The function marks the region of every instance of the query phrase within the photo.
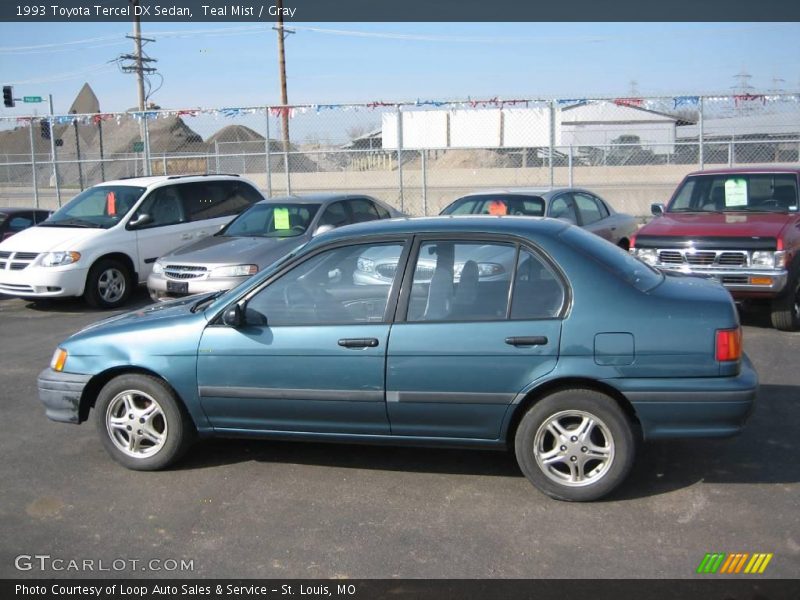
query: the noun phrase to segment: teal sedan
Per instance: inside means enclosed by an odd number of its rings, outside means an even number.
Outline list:
[[[560,500],[589,501],[615,490],[630,472],[639,440],[729,436],[739,432],[754,407],[758,378],[742,349],[741,330],[735,305],[727,291],[712,280],[660,273],[609,242],[561,220],[504,216],[397,219],[354,225],[319,236],[228,292],[195,296],[112,317],[80,331],[62,343],[38,379],[39,395],[51,420],[84,423],[93,409],[102,443],[114,459],[130,469],[153,470],[172,466],[197,438],[216,436],[387,444],[513,449],[523,474],[541,491]],[[492,277],[481,276],[481,266],[491,255]],[[381,267],[376,256],[392,267],[376,274],[368,272]]]

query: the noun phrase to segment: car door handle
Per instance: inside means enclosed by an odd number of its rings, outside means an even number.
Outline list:
[[[338,345],[347,348],[356,348],[377,347],[379,343],[378,339],[374,338],[347,338],[338,340]]]
[[[529,346],[546,345],[549,339],[545,336],[519,336],[517,337],[507,337],[504,343],[515,346]]]

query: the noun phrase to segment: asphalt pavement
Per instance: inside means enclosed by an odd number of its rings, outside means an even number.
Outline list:
[[[57,344],[72,332],[110,313],[90,310],[77,300],[37,303],[0,297],[0,457],[0,577],[102,577],[429,578],[554,578],[691,577],[707,552],[775,553],[763,577],[797,577],[800,564],[800,334],[775,332],[761,314],[744,314],[746,350],[759,372],[762,386],[756,411],[742,436],[726,440],[692,440],[644,444],[628,481],[609,499],[587,505],[556,502],[537,492],[522,475],[511,453],[214,439],[197,444],[175,470],[153,473],[130,472],[113,462],[100,445],[93,419],[79,426],[49,422],[36,394],[36,374],[47,365]],[[70,561],[93,561],[93,570],[72,570]],[[132,307],[149,303],[142,290]],[[183,560],[187,570],[170,570]]]

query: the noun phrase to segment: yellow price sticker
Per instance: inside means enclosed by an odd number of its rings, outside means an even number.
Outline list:
[[[274,225],[276,230],[286,230],[290,229],[289,209],[285,207],[278,207],[273,210],[274,218]]]

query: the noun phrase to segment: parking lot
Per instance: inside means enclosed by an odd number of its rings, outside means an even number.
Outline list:
[[[1,577],[90,576],[99,574],[15,569],[15,556],[44,554],[69,560],[189,560],[194,569],[167,575],[194,577],[490,578],[691,577],[707,551],[775,553],[763,577],[795,577],[800,570],[800,373],[800,334],[777,333],[762,314],[744,313],[745,348],[759,372],[762,386],[757,408],[743,435],[731,440],[667,442],[643,445],[629,480],[607,500],[586,505],[555,502],[530,487],[510,453],[229,440],[202,441],[175,470],[153,473],[131,472],[112,462],[101,446],[92,420],[78,427],[49,422],[36,396],[36,375],[48,362],[57,343],[85,325],[108,315],[73,301],[39,303],[0,297],[0,401],[2,405],[0,520],[0,573]],[[133,577],[164,575],[138,568],[100,574]],[[138,291],[133,307],[149,303],[144,291]]]

